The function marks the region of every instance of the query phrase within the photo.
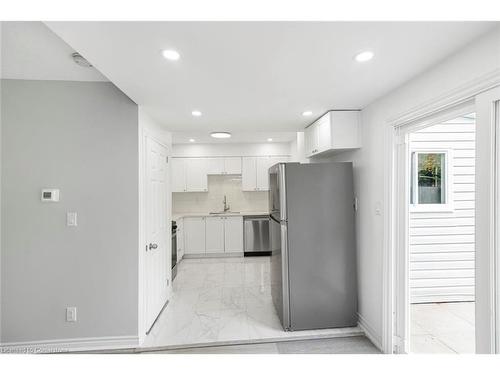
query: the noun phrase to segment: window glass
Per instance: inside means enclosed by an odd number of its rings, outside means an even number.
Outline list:
[[[417,153],[417,174],[416,178],[418,183],[417,190],[417,204],[446,204],[445,183],[445,153]]]

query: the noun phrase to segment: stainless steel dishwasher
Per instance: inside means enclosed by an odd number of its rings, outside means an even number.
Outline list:
[[[244,216],[244,256],[266,255],[270,255],[269,226],[269,216]]]

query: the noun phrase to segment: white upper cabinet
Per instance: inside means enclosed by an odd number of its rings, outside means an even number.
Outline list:
[[[242,191],[256,191],[256,157],[242,157]]]
[[[243,216],[229,216],[223,218],[224,224],[224,235],[225,253],[243,253]]]
[[[206,160],[202,158],[172,158],[172,192],[204,192],[208,191],[207,170]]]
[[[360,148],[360,111],[330,111],[305,129],[305,150],[307,158],[324,152],[345,150],[350,149]]]
[[[289,161],[287,156],[260,156],[258,157],[231,157],[189,158],[172,158],[172,192],[208,192],[208,175],[242,175],[242,191],[269,191],[268,174],[268,168],[277,163]]]
[[[224,174],[224,159],[222,158],[208,158],[206,159],[207,165],[207,174],[212,175],[219,175]]]
[[[206,164],[206,160],[203,158],[188,158],[185,165],[186,169],[185,173],[186,175],[186,190],[189,192],[204,192],[208,191],[207,171]]]
[[[288,161],[288,157],[274,156],[267,156],[263,157],[243,157],[242,178],[242,191],[269,191],[269,184],[268,169],[273,165],[280,162],[284,162]]]
[[[207,162],[207,174],[212,175],[237,174],[241,174],[242,172],[241,157],[215,157],[213,158],[206,158]]]
[[[225,174],[241,174],[242,172],[242,158],[240,157],[227,157],[229,158],[224,158],[224,168]]]
[[[206,231],[205,245],[206,253],[224,253],[224,242],[225,238],[224,233],[224,229],[225,217],[206,217],[205,221]]]
[[[185,166],[184,159],[172,158],[171,160],[171,164],[172,192],[186,192],[186,185]]]
[[[256,178],[256,191],[264,191],[269,190],[269,181],[268,170],[271,165],[270,157],[257,157]]]

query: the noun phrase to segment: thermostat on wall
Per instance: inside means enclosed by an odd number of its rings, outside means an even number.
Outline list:
[[[58,202],[59,200],[59,189],[42,189],[41,196],[41,201],[46,202]]]

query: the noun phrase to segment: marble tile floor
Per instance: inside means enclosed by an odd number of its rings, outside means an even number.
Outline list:
[[[456,303],[442,303],[412,304],[410,312],[411,323],[410,334],[411,332],[410,348],[410,352],[415,353],[437,353],[442,354],[447,353],[451,354],[455,353],[462,354],[475,352],[475,334],[474,325],[475,323],[474,302],[458,302]]]
[[[348,337],[306,340],[279,342],[255,344],[247,344],[193,348],[177,349],[154,351],[155,354],[379,354],[380,352],[366,337],[362,336],[356,337]]]
[[[192,345],[257,343],[315,338],[325,338],[363,335],[359,327],[289,332],[283,330],[272,301],[270,289],[270,257],[238,257],[236,258],[219,258],[185,259],[179,264],[177,276],[173,283],[173,297],[139,350],[155,348],[174,348]]]

